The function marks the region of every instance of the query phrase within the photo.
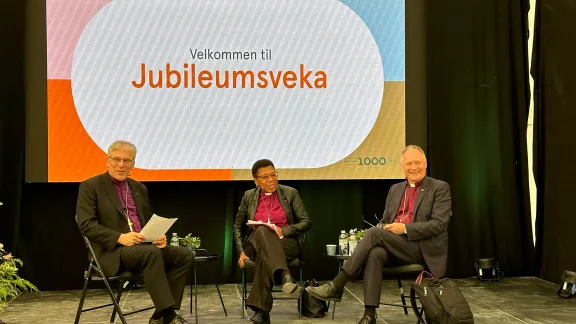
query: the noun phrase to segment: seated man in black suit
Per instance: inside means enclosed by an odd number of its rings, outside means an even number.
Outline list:
[[[365,314],[358,324],[376,324],[376,310],[379,306],[383,267],[387,266],[418,263],[425,264],[436,277],[444,276],[447,259],[448,228],[451,212],[451,201],[450,188],[447,183],[426,176],[426,158],[422,148],[409,144],[402,153],[401,162],[407,181],[396,184],[391,187],[386,200],[385,210],[379,225],[367,231],[350,258],[334,280],[322,286],[306,289],[312,296],[326,300],[340,301],[345,284],[353,278],[360,270],[364,268],[364,294]]]
[[[256,267],[253,285],[247,300],[247,305],[256,312],[248,322],[256,324],[270,323],[270,313],[272,306],[272,300],[271,289],[275,282],[282,282],[282,290],[284,294],[290,295],[297,290],[297,286],[292,280],[287,264],[287,259],[296,259],[300,254],[300,239],[302,234],[311,228],[311,224],[303,203],[296,189],[278,184],[278,175],[272,162],[264,159],[256,161],[252,168],[252,174],[257,187],[245,192],[235,220],[234,229],[234,239],[239,258],[238,264],[243,268],[245,259],[252,259],[256,263]],[[258,226],[254,229],[246,224],[248,220],[259,221],[275,225],[275,230],[263,225]]]
[[[149,322],[153,324],[167,324],[188,323],[174,311],[180,307],[188,272],[193,261],[193,254],[187,248],[167,246],[165,236],[158,238],[151,244],[142,244],[146,238],[139,232],[153,214],[149,205],[146,185],[127,177],[133,168],[136,155],[136,147],[131,143],[124,141],[116,141],[109,146],[106,166],[107,172],[83,181],[80,185],[77,203],[77,217],[80,230],[93,244],[96,255],[106,275],[111,276],[126,271],[142,274],[148,290],[156,309]]]

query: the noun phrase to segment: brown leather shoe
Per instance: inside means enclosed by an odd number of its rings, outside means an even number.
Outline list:
[[[319,299],[329,301],[333,301],[340,302],[342,298],[342,292],[337,292],[333,282],[328,283],[317,287],[312,287],[310,286],[306,287],[306,291],[312,296]]]

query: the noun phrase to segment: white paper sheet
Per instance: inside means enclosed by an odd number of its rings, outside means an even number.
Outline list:
[[[139,233],[146,237],[145,242],[151,242],[162,236],[166,234],[170,228],[178,218],[164,218],[154,214],[144,227]]]
[[[251,226],[251,227],[255,228],[258,226],[262,226],[262,225],[266,226],[275,231],[276,231],[276,226],[273,224],[265,223],[259,220],[259,221],[248,220],[247,225]]]

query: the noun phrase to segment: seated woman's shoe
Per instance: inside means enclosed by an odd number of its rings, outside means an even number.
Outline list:
[[[281,289],[284,294],[286,295],[290,295],[296,291],[298,287],[295,283],[294,284],[290,275],[285,275],[283,278]]]
[[[375,317],[365,316],[357,323],[360,324],[376,324],[376,319]]]
[[[249,320],[247,323],[248,324],[270,324],[270,316],[268,312],[266,312],[258,310],[255,313]]]

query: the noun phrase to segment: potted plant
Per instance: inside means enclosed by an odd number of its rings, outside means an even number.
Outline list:
[[[364,229],[359,231],[358,230],[355,234],[357,242],[358,241],[360,241],[363,237],[365,233],[368,230]]]
[[[39,291],[33,284],[26,280],[19,277],[18,273],[18,267],[22,267],[23,263],[21,260],[14,257],[9,253],[4,250],[4,246],[0,242],[0,312],[3,312],[5,307],[23,292],[34,291]],[[0,323],[4,323],[1,319]]]
[[[201,241],[199,237],[193,237],[191,232],[185,236],[186,237],[180,239],[180,243],[181,245],[186,247],[191,250],[194,250],[200,248]]]

